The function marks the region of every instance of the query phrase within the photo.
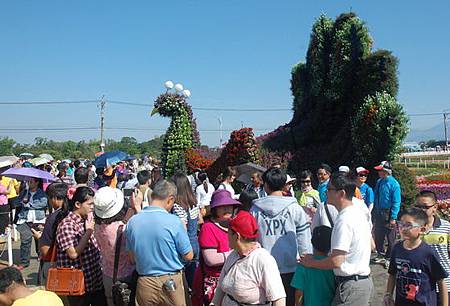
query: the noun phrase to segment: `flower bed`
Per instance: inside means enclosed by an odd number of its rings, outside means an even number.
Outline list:
[[[419,190],[428,190],[432,191],[436,194],[439,206],[439,212],[445,219],[450,220],[450,173],[444,173],[423,177],[417,177],[417,186]]]

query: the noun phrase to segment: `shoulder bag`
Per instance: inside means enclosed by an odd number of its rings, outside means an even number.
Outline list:
[[[81,269],[77,269],[73,267],[69,268],[53,267],[48,270],[47,282],[46,285],[46,290],[51,291],[61,296],[80,296],[85,294],[85,284],[83,271]],[[52,251],[52,258],[49,260],[52,262],[56,261],[56,251]],[[80,265],[82,265],[81,254],[79,255]],[[57,245],[55,241],[55,250]]]
[[[329,205],[325,202],[324,201],[324,206],[327,217],[330,224],[331,229],[332,228],[334,227],[334,223],[330,212],[328,206]]]
[[[123,229],[124,225],[123,224],[118,227],[116,238],[115,252],[114,259],[113,281],[112,292],[113,304],[116,306],[129,306],[134,305],[135,289],[135,280],[136,278],[134,274],[130,281],[120,280],[117,279],[120,252],[122,240],[123,233]]]

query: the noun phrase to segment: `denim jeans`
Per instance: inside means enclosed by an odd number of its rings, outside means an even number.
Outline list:
[[[24,266],[29,266],[30,262],[31,252],[31,246],[33,238],[33,237],[30,226],[26,223],[22,223],[24,224],[18,224],[17,227],[18,232],[19,230],[21,243],[20,246],[20,264]],[[39,254],[38,245],[38,240],[35,239],[35,241],[36,253]]]

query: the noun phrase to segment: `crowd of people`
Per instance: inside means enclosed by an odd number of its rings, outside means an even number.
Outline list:
[[[163,178],[159,168],[147,161],[119,162],[112,167],[96,168],[91,163],[57,163],[56,181],[45,185],[39,178],[20,182],[2,175],[0,184],[1,232],[13,221],[20,235],[20,261],[15,266],[0,270],[0,304],[11,305],[153,305],[230,305],[319,305],[369,305],[373,292],[370,263],[382,264],[387,270],[387,284],[384,305],[448,305],[450,261],[450,223],[438,217],[436,198],[432,191],[422,191],[410,208],[401,210],[401,186],[393,176],[391,163],[384,161],[372,169],[380,176],[373,188],[367,184],[369,170],[361,166],[352,170],[344,165],[334,170],[327,164],[320,165],[315,175],[309,170],[302,171],[297,178],[289,176],[280,165],[274,165],[263,173],[256,170],[249,174],[250,184],[236,184],[237,171],[230,167],[226,168],[215,183],[201,169],[189,174],[178,172],[169,178]],[[33,239],[39,256],[39,283],[45,286],[50,278],[49,270],[54,267],[79,269],[84,274],[84,291],[82,295],[60,294],[27,288],[20,271],[29,266]]]

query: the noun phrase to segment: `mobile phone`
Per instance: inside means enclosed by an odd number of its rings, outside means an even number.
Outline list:
[[[131,197],[133,192],[134,192],[134,189],[130,189],[126,188],[128,189],[123,189],[123,193],[125,197]]]

